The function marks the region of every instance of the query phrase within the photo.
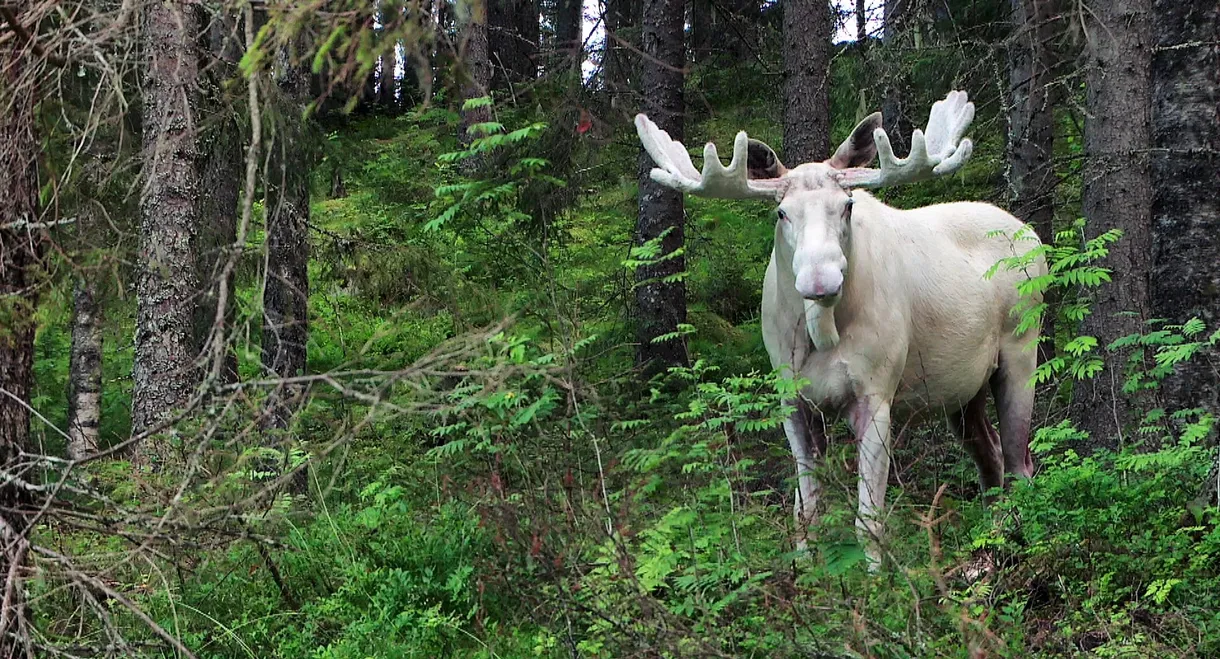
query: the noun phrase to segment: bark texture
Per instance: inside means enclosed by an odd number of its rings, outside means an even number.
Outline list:
[[[198,77],[198,47],[199,19],[194,3],[183,0],[147,3],[144,8],[143,51],[147,67],[144,74],[143,155],[146,182],[141,200],[139,273],[137,287],[137,321],[133,375],[133,432],[137,434],[150,430],[189,400],[197,379],[193,330],[195,294],[198,290],[193,246],[199,218],[200,179],[197,167]],[[168,447],[152,437],[137,446],[134,459],[139,464],[159,465],[168,458]]]
[[[1054,129],[1052,87],[1054,61],[1050,43],[1054,35],[1053,0],[1010,0],[1013,34],[1009,47],[1009,93],[1008,128],[1009,206],[1012,213],[1032,226],[1044,244],[1051,244],[1055,238],[1053,229],[1055,176],[1053,165]],[[1054,322],[1057,306],[1055,297],[1048,295],[1045,301],[1050,309],[1043,319],[1043,336],[1049,338],[1040,347],[1042,360],[1054,355]]]
[[[537,58],[539,35],[539,13],[537,0],[487,0],[490,9],[489,24],[489,47],[493,72],[492,87],[499,90],[509,90],[512,86],[534,80],[537,74]]]
[[[32,380],[35,326],[32,318],[37,302],[37,273],[40,263],[42,237],[38,231],[13,225],[39,221],[38,140],[36,134],[36,93],[32,75],[27,77],[26,45],[11,37],[0,46],[0,188],[6,196],[0,207],[0,391],[0,467],[11,470],[19,452],[29,447],[30,416],[28,410]],[[0,657],[34,656],[28,645],[31,631],[28,627],[30,618],[20,571],[12,568],[26,563],[27,494],[13,486],[0,486],[0,573],[17,579],[0,628]],[[23,11],[16,11],[17,20],[23,19]]]
[[[378,82],[378,94],[381,107],[392,109],[397,107],[397,91],[398,87],[397,72],[397,50],[396,46],[382,54],[380,58],[380,72]],[[380,22],[384,30],[394,30],[401,20],[402,8],[399,3],[394,0],[382,0],[380,16]]]
[[[93,277],[87,275],[76,278],[73,294],[73,312],[69,375],[68,458],[78,459],[97,451],[101,409],[102,361],[102,322],[97,283]]]
[[[291,378],[305,373],[308,335],[308,304],[309,286],[307,270],[310,250],[308,238],[310,207],[309,177],[314,163],[313,149],[302,114],[308,101],[308,73],[303,64],[288,61],[286,54],[282,54],[276,77],[280,93],[277,100],[279,121],[275,127],[275,140],[270,153],[266,184],[267,233],[266,242],[267,255],[263,303],[264,315],[261,341],[263,366],[269,378]],[[264,429],[284,429],[289,427],[301,392],[300,385],[279,384],[268,397]]]
[[[1206,323],[1208,333],[1220,327],[1220,5],[1214,0],[1154,0],[1156,47],[1152,62],[1153,180],[1153,221],[1155,260],[1151,289],[1153,316],[1178,324],[1197,316]],[[1217,382],[1216,367],[1200,357],[1180,367],[1165,383],[1163,391],[1170,407],[1177,409],[1204,406],[1214,414],[1220,413],[1220,386]]]
[[[1090,237],[1114,227],[1123,230],[1122,239],[1113,245],[1103,265],[1111,269],[1113,282],[1096,290],[1092,314],[1084,320],[1082,332],[1097,338],[1106,369],[1092,380],[1080,383],[1077,409],[1078,426],[1089,432],[1093,447],[1118,447],[1132,415],[1143,406],[1141,401],[1122,392],[1126,354],[1105,349],[1116,338],[1146,330],[1144,322],[1150,318],[1149,277],[1152,258],[1151,188],[1149,174],[1150,120],[1151,0],[1117,0],[1093,5],[1089,75],[1086,100],[1085,147],[1087,158],[1084,175],[1083,208]]]
[[[656,343],[652,339],[677,330],[679,324],[686,322],[686,289],[683,281],[662,281],[686,270],[680,251],[684,245],[684,209],[681,194],[653,182],[648,174],[655,164],[641,148],[639,160],[639,209],[634,240],[638,246],[669,232],[660,242],[662,258],[658,263],[640,266],[636,272],[636,310],[637,362],[648,370],[687,363],[686,345],[682,338]],[[644,0],[641,71],[645,113],[676,140],[682,140],[684,104],[682,68],[685,60],[682,0]]]
[[[462,97],[463,101],[488,95],[491,78],[491,66],[489,58],[489,45],[487,0],[472,0],[467,6],[467,15],[462,18],[461,29],[464,53],[461,59],[465,66],[465,77],[462,87]],[[463,145],[469,145],[475,136],[470,133],[470,127],[478,123],[490,121],[490,108],[481,107],[462,111],[462,120],[460,140]],[[474,167],[478,164],[467,160],[467,167]]]
[[[604,82],[609,90],[616,95],[627,92],[632,86],[636,78],[632,60],[631,45],[638,43],[641,14],[641,0],[606,0],[604,21],[606,33],[602,65]]]
[[[728,16],[724,16],[723,26],[721,34],[727,54],[733,61],[742,62],[749,61],[759,53],[760,32],[762,17],[762,3],[758,0],[727,0],[717,6],[727,10]]]
[[[783,161],[791,168],[806,162],[819,161],[829,156],[829,54],[833,25],[828,2],[824,0],[785,0],[783,22],[785,74]]]
[[[856,0],[856,9],[855,13],[856,23],[856,34],[857,42],[863,46],[868,38],[867,23],[868,15],[867,0]]]
[[[899,54],[907,41],[904,33],[911,4],[915,0],[884,0],[883,21],[883,42],[891,54],[887,61],[897,61],[897,65],[886,66],[883,78],[884,96],[882,106],[883,124],[897,156],[904,157],[909,153],[911,135],[915,125],[911,119],[908,100],[911,95],[910,83],[905,61]]]
[[[573,69],[579,70],[583,59],[583,11],[582,0],[557,0],[556,17],[556,55],[562,66],[566,66]]]
[[[691,30],[690,47],[694,61],[700,63],[708,60],[712,52],[713,24],[713,5],[711,0],[691,0],[690,7],[690,16]]]
[[[200,227],[196,250],[200,293],[196,307],[195,332],[195,349],[197,354],[203,351],[210,338],[230,344],[234,323],[234,278],[223,274],[236,240],[243,164],[243,136],[234,98],[224,93],[224,83],[237,76],[237,63],[242,55],[237,18],[225,12],[213,16],[208,30],[210,62],[206,82],[208,93],[205,104],[212,119],[205,127],[201,168],[202,189],[207,192],[200,197]],[[226,345],[224,366],[221,371],[224,385],[237,381],[237,357],[231,345]],[[226,290],[227,302],[222,326],[216,327],[216,314],[221,292]]]

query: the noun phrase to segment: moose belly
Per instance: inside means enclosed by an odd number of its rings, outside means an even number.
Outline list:
[[[913,412],[933,411],[940,412],[955,411],[963,407],[985,386],[997,367],[998,344],[996,340],[955,342],[933,348],[912,345],[900,384],[894,398],[895,405]]]

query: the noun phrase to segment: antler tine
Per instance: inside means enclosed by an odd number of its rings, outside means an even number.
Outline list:
[[[874,188],[918,182],[951,173],[959,169],[972,154],[973,145],[971,140],[961,138],[973,120],[975,109],[973,103],[968,101],[964,91],[951,91],[944,99],[933,104],[925,132],[917,129],[912,132],[910,152],[906,158],[896,158],[889,139],[883,128],[873,131],[881,169],[852,168],[841,170],[839,180],[843,185]]]
[[[696,170],[685,147],[662,130],[644,114],[638,114],[634,120],[643,146],[658,166],[650,171],[650,177],[659,184],[690,194],[706,197],[731,199],[774,198],[778,187],[775,181],[749,181],[748,176],[748,135],[742,130],[735,136],[733,154],[729,166],[725,167],[720,160],[715,143],[709,142],[704,146],[704,161],[702,174]]]

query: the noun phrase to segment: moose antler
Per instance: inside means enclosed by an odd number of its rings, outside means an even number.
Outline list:
[[[766,199],[775,200],[778,192],[786,183],[779,179],[748,179],[748,139],[744,131],[738,132],[735,138],[732,159],[727,168],[722,165],[714,144],[709,142],[705,145],[703,170],[701,174],[694,166],[685,146],[672,138],[642,113],[635,116],[637,132],[645,149],[659,167],[650,170],[650,177],[659,184],[696,196],[732,199]]]
[[[911,139],[911,150],[906,158],[897,159],[885,130],[880,127],[873,132],[880,162],[880,169],[862,168],[848,168],[838,171],[838,181],[846,187],[876,188],[918,182],[954,172],[962,166],[972,153],[973,146],[971,140],[961,138],[973,119],[975,109],[973,103],[967,101],[967,94],[962,91],[951,91],[946,98],[933,104],[926,131],[914,130]]]

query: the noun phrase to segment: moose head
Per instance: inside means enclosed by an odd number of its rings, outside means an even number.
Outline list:
[[[781,235],[793,255],[792,266],[796,289],[804,299],[832,307],[842,294],[850,251],[853,188],[878,188],[916,182],[955,172],[972,155],[972,141],[961,138],[973,119],[975,109],[964,92],[954,91],[933,105],[926,130],[913,132],[909,156],[896,158],[879,112],[866,117],[828,159],[787,168],[771,147],[740,132],[735,137],[732,160],[724,167],[712,142],[705,145],[703,171],[696,170],[685,147],[671,138],[644,114],[637,114],[635,124],[643,146],[658,166],[649,173],[656,183],[693,195],[712,198],[767,200],[777,204],[778,240]],[[866,167],[879,155],[880,168]]]

